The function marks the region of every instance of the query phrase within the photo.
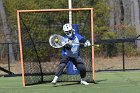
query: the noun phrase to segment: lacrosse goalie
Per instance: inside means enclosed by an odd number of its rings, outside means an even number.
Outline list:
[[[68,43],[64,45],[62,51],[62,55],[60,59],[60,63],[57,68],[56,71],[55,75],[52,82],[50,83],[55,84],[56,84],[57,81],[59,77],[63,72],[63,70],[66,66],[69,60],[70,61],[71,61],[79,71],[80,72],[80,76],[81,78],[80,83],[84,85],[89,85],[88,81],[87,83],[85,79],[86,75],[86,68],[79,54],[79,49],[80,43],[83,43],[84,47],[90,46],[91,45],[89,41],[90,40],[87,40],[80,35],[81,34],[75,33],[75,30],[73,29],[71,24],[67,23],[68,24],[64,24],[63,27],[65,41],[69,42]],[[58,41],[57,39],[56,41]]]

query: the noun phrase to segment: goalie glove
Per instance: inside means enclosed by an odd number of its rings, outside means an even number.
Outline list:
[[[71,45],[72,45],[73,41],[72,40],[68,40],[68,44]]]
[[[66,44],[65,47],[67,50],[71,50],[72,46],[68,44]]]
[[[64,40],[66,41],[66,44],[72,45],[73,41],[68,39]]]
[[[66,41],[67,45],[66,43],[65,47],[67,50],[71,50],[72,46],[72,40],[67,39]]]
[[[84,47],[90,46],[91,44],[89,40],[88,40],[84,43]]]

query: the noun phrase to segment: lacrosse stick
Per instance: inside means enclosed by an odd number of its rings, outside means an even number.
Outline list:
[[[49,42],[52,47],[56,48],[60,48],[66,45],[67,43],[68,45],[68,40],[61,36],[62,35],[53,34],[55,35],[51,35],[49,39]]]
[[[73,43],[73,41],[63,37],[63,36],[56,34],[52,35],[51,35],[49,39],[49,42],[52,47],[56,48],[60,48],[66,45],[67,44],[71,44],[72,43],[77,45],[81,44],[84,45],[84,43]],[[93,46],[100,46],[98,45],[90,45]]]

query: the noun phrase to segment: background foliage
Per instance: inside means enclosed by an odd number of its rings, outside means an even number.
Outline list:
[[[94,29],[95,41],[99,40],[108,39],[125,38],[136,37],[137,34],[134,27],[133,26],[129,26],[126,24],[118,24],[113,27],[114,29],[114,31],[110,30],[113,28],[109,26],[110,14],[111,7],[109,6],[108,5],[108,0],[73,0],[72,5],[73,3],[73,8],[78,8],[93,7],[94,9]],[[4,5],[6,10],[7,18],[11,33],[12,41],[17,41],[17,22],[16,11],[18,10],[35,9],[51,9],[56,8],[54,9],[64,8],[68,8],[67,0],[2,0],[4,1]],[[95,52],[99,55],[103,53],[107,55],[106,56],[115,56],[119,54],[118,52],[121,51],[119,47],[120,47],[120,44],[116,45],[116,44],[105,45],[103,44],[99,46],[101,47],[95,47]],[[130,50],[131,50],[132,54],[136,54],[136,50],[135,50],[130,46],[129,51],[125,50],[127,51],[126,53],[130,54]],[[47,23],[46,24],[47,26]]]

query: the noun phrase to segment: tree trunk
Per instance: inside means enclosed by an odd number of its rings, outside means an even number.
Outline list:
[[[3,4],[2,0],[0,0],[0,13],[2,21],[4,34],[5,36],[6,42],[11,43],[10,32],[8,28],[6,17],[6,16]],[[15,62],[15,59],[12,45],[13,44],[9,44],[8,49],[9,47],[8,51],[9,49],[9,59],[11,62],[11,63]]]
[[[114,17],[115,23],[116,26],[120,26],[121,20],[120,21],[121,15],[120,4],[120,0],[114,0],[115,5],[114,6],[115,18]],[[118,31],[120,29],[115,29]]]
[[[135,24],[136,30],[138,34],[139,36],[140,34],[140,18],[139,11],[140,13],[138,0],[132,0],[132,1],[134,4],[134,12]],[[140,41],[137,41],[137,48],[140,53]]]
[[[132,0],[123,0],[124,12],[124,24],[129,25],[131,25],[134,20],[132,22],[131,17],[131,11],[133,13],[131,10],[131,6],[133,5],[131,1]]]
[[[109,22],[110,20],[109,24],[111,28],[111,31],[114,31],[114,23],[115,25],[114,20],[114,2],[112,0],[108,0],[110,1],[108,3],[111,8],[110,9],[110,17]]]
[[[131,9],[131,25],[134,26],[135,26],[135,19],[134,8],[134,4],[133,0],[130,0],[131,6],[130,5]]]

